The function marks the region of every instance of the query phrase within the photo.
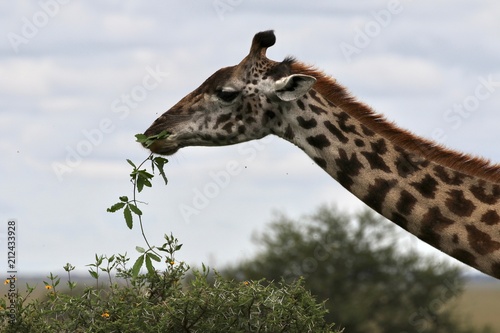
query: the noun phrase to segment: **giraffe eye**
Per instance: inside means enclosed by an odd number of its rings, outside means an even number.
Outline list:
[[[239,91],[231,90],[227,90],[221,89],[216,91],[216,94],[218,98],[225,102],[231,102],[238,96],[240,92]]]

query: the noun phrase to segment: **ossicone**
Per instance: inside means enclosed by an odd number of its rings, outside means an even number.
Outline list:
[[[260,32],[255,35],[253,39],[251,48],[250,52],[250,56],[261,57],[265,57],[267,48],[274,45],[276,41],[276,38],[273,30],[268,30],[266,31]]]

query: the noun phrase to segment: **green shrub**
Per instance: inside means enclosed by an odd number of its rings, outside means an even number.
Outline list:
[[[90,275],[96,282],[96,286],[88,286],[75,296],[76,282],[71,280],[71,271],[75,268],[69,264],[64,267],[68,273],[67,292],[61,292],[60,277],[51,274],[44,283],[48,295],[44,300],[25,301],[32,289],[29,285],[27,296],[18,298],[17,318],[15,324],[9,324],[8,310],[0,312],[1,332],[143,332],[309,332],[333,332],[332,326],[325,323],[324,318],[326,311],[323,304],[318,304],[299,280],[291,284],[280,283],[272,284],[256,281],[237,282],[222,278],[218,273],[209,276],[209,269],[202,265],[202,270],[194,270],[189,282],[185,277],[189,266],[172,261],[175,250],[168,255],[162,271],[139,273],[135,278],[127,264],[128,258],[124,255],[106,256],[96,256],[96,263],[90,265]],[[180,247],[173,236],[166,237],[167,242],[161,249],[174,249]],[[2,309],[6,308],[6,300],[2,298]]]

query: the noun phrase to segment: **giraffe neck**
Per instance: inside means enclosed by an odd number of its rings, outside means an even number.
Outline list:
[[[491,177],[493,166],[478,176],[467,171],[475,167],[467,164],[467,159],[457,154],[456,168],[452,168],[453,161],[440,162],[429,149],[441,149],[443,154],[455,154],[450,151],[435,147],[420,139],[422,149],[416,149],[402,140],[378,129],[377,121],[385,120],[359,116],[355,107],[368,108],[359,103],[349,106],[338,105],[339,101],[333,101],[313,90],[294,104],[287,122],[280,135],[303,149],[316,163],[348,190],[369,206],[387,218],[434,247],[467,264],[487,274],[500,278],[500,183]],[[481,160],[473,159],[479,169],[488,167]],[[417,138],[408,133],[413,144]]]

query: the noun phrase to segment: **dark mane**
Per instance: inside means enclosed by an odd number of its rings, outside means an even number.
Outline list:
[[[408,131],[397,127],[394,123],[389,121],[383,116],[374,112],[370,107],[360,102],[348,92],[346,88],[342,86],[333,79],[322,72],[314,68],[300,63],[291,58],[284,59],[290,65],[292,73],[300,73],[313,76],[318,80],[314,87],[316,91],[354,117],[361,121],[370,129],[388,139],[396,145],[440,164],[469,175],[479,177],[496,183],[500,183],[500,165],[491,163],[486,159],[454,151],[429,140],[419,137]]]

